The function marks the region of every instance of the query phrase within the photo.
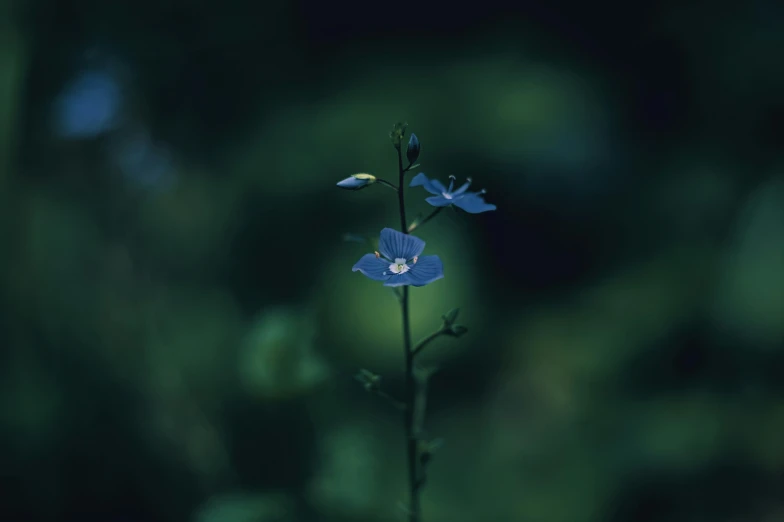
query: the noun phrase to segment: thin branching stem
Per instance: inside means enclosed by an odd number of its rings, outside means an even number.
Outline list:
[[[389,394],[381,390],[374,392],[380,397],[384,399],[390,403],[394,407],[402,411],[406,409],[406,405]]]
[[[418,342],[413,349],[413,353],[415,356],[423,350],[425,346],[438,337],[447,333],[450,330],[447,328],[442,328],[432,333]]]
[[[396,191],[396,192],[399,191],[399,188],[393,184],[383,179],[377,177],[376,182],[388,187]]]
[[[414,355],[411,339],[409,311],[409,287],[404,285],[402,294],[401,303],[405,357],[405,427],[410,499],[409,500],[409,522],[421,522],[420,491],[420,485],[418,469],[418,441],[414,432],[416,385],[414,377]],[[398,193],[399,209],[402,233],[408,233],[405,209],[404,186],[404,177],[406,172],[411,166],[403,168],[401,148],[398,144],[397,149],[399,176]]]

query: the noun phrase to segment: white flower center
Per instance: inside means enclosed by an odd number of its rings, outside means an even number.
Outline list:
[[[407,272],[410,268],[406,263],[406,259],[402,258],[396,258],[393,263],[389,265],[389,270],[394,274],[398,275]]]
[[[453,197],[450,193],[446,192],[443,192],[442,195],[445,199],[449,200],[453,199]]]

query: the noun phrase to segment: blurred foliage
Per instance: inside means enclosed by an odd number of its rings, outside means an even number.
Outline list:
[[[392,180],[397,164],[387,134],[394,121],[407,121],[421,141],[421,170],[440,179],[472,177],[498,211],[474,216],[448,209],[417,232],[445,262],[445,280],[412,291],[412,327],[416,340],[439,328],[442,314],[459,305],[468,335],[434,341],[424,355],[441,368],[430,384],[428,436],[446,439],[433,461],[423,501],[426,522],[784,521],[784,161],[782,154],[784,8],[772,0],[726,5],[700,3],[614,4],[484,2],[463,11],[426,3],[387,12],[359,4],[148,1],[0,0],[0,436],[0,520],[258,522],[401,520],[405,489],[404,440],[399,412],[354,382],[359,367],[381,374],[385,390],[396,396],[403,386],[400,312],[392,291],[349,271],[354,261],[375,247],[361,240],[398,221],[393,193],[377,184],[357,193],[337,189],[334,183],[357,171]],[[409,219],[430,212],[421,190],[408,191]]]

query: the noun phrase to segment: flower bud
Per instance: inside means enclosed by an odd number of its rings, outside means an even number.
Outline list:
[[[408,123],[396,123],[393,127],[392,131],[389,134],[390,139],[395,148],[399,150],[401,146],[402,139],[405,133]]]
[[[421,146],[416,134],[412,133],[409,140],[407,150],[406,152],[409,163],[412,164],[416,161],[420,154]]]
[[[337,183],[337,186],[349,190],[358,190],[376,182],[376,177],[370,174],[362,173],[355,174]]]

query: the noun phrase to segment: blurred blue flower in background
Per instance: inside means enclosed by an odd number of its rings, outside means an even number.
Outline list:
[[[467,212],[473,214],[496,210],[496,206],[485,202],[482,196],[486,191],[484,189],[478,192],[467,192],[472,180],[469,178],[462,186],[453,191],[455,177],[450,175],[450,183],[448,189],[439,181],[435,179],[428,179],[424,173],[420,173],[413,178],[409,186],[411,187],[422,186],[434,196],[425,199],[430,205],[438,207],[445,207],[453,204]]]
[[[419,287],[443,278],[443,264],[439,257],[434,255],[419,257],[425,246],[425,242],[419,238],[399,232],[389,228],[385,228],[381,231],[379,245],[379,252],[364,255],[353,267],[351,271],[357,271],[376,281],[384,281],[386,286],[392,287],[408,285]]]
[[[80,139],[87,138],[92,138],[116,127],[121,101],[121,92],[117,81],[111,74],[101,71],[88,71],[81,74],[63,93],[58,102],[56,110],[56,132],[61,136]]]
[[[142,129],[137,131],[121,132],[111,140],[110,150],[115,163],[124,177],[135,184],[148,189],[169,189],[176,180],[176,171],[172,154],[163,146],[153,143],[149,131]]]

